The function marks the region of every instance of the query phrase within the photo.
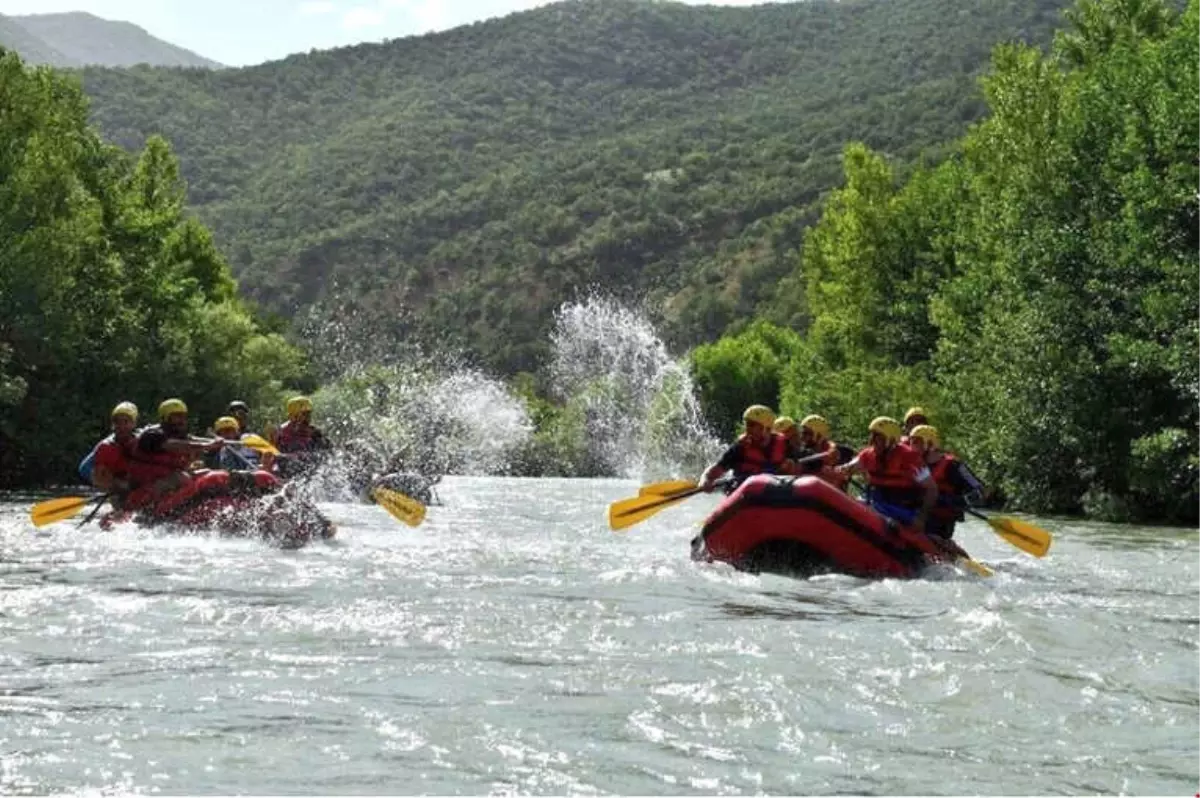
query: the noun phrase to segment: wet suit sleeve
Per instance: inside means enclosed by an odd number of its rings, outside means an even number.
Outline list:
[[[721,458],[717,461],[717,465],[726,470],[731,470],[741,463],[742,458],[739,444],[733,444],[722,454]]]
[[[949,471],[949,478],[961,498],[961,504],[977,503],[982,499],[983,485],[964,463],[957,460]]]

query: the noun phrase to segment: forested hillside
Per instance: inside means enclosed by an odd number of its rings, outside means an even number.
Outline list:
[[[107,20],[85,12],[69,12],[14,16],[0,16],[0,47],[15,51],[28,64],[64,67],[95,65],[119,67],[140,64],[214,68],[222,65],[155,37],[130,22]]]
[[[93,118],[107,136],[132,149],[159,132],[177,149],[189,188],[189,201],[227,254],[245,293],[288,316],[322,299],[336,286],[357,305],[358,318],[378,318],[379,330],[460,347],[497,372],[533,370],[544,355],[551,314],[561,302],[595,286],[647,302],[676,346],[710,340],[769,304],[789,323],[806,320],[802,291],[790,302],[774,303],[778,280],[793,270],[804,227],[816,219],[819,197],[840,178],[839,153],[847,140],[858,140],[904,161],[952,140],[984,111],[976,80],[996,42],[1016,40],[1044,46],[1061,20],[1059,0],[861,0],[727,8],[625,0],[585,0],[555,5],[434,35],[296,56],[253,68],[211,72],[167,69],[85,70]]]

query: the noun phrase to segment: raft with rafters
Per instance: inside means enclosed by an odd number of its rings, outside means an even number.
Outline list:
[[[813,476],[785,477],[758,475],[747,480],[724,500],[706,520],[699,536],[692,541],[692,556],[694,560],[726,562],[741,570],[803,576],[832,572],[871,578],[889,577],[904,578],[917,577],[930,563],[953,562],[969,555],[951,541],[944,541],[900,525],[833,486]]]

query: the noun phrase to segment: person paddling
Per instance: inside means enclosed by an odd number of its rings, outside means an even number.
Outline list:
[[[929,534],[951,539],[958,521],[964,520],[964,508],[982,501],[984,486],[965,464],[954,455],[941,449],[940,437],[936,428],[928,425],[919,425],[909,432],[914,448],[921,454],[938,489],[938,500],[930,515],[926,528]]]
[[[248,422],[250,411],[246,402],[239,400],[233,400],[227,407],[227,415],[222,418],[229,417],[235,420],[236,424],[238,437],[250,432]]]
[[[777,417],[772,426],[772,430],[786,438],[786,458],[794,460],[804,456],[804,447],[801,437],[801,431],[793,418],[786,416]]]
[[[313,404],[307,396],[297,396],[287,401],[286,410],[289,420],[272,433],[271,442],[281,453],[277,459],[278,468],[283,476],[292,477],[311,471],[323,458],[331,446],[321,430],[312,424]]]
[[[140,509],[152,505],[154,515],[166,515],[203,490],[227,489],[229,475],[211,479],[203,478],[216,472],[204,472],[199,478],[189,473],[192,462],[207,452],[216,451],[225,445],[225,440],[194,437],[187,432],[188,408],[181,399],[169,399],[162,402],[158,409],[159,423],[141,430],[127,452],[131,480],[134,490],[126,497],[124,510]]]
[[[224,416],[217,419],[214,423],[213,429],[216,436],[226,441],[225,446],[218,451],[209,452],[204,459],[209,468],[232,470],[256,470],[263,466],[258,452],[246,446],[240,445],[241,435],[238,422],[233,416]]]
[[[733,479],[726,488],[730,491],[750,476],[763,473],[786,473],[792,470],[787,454],[787,439],[772,430],[776,417],[771,409],[762,405],[752,405],[745,410],[743,416],[745,433],[727,449],[720,459],[705,471],[697,486],[709,493],[715,488],[717,480],[728,471],[733,471]]]
[[[879,512],[903,524],[925,531],[930,512],[937,500],[937,488],[927,467],[918,451],[900,442],[902,430],[898,421],[888,417],[878,417],[871,422],[868,429],[870,437],[868,446],[861,450],[851,462],[837,467],[836,471],[849,476],[855,473],[865,473],[869,484],[867,500]]]
[[[119,507],[120,497],[131,490],[127,452],[135,440],[135,430],[138,418],[138,409],[132,402],[124,401],[114,407],[110,415],[112,433],[97,444],[80,465],[80,474],[93,485],[106,493],[115,507]]]
[[[831,429],[827,419],[814,414],[805,417],[798,426],[800,444],[796,458],[798,472],[814,474],[844,491],[848,488],[849,478],[847,474],[837,471],[837,466],[849,463],[856,454],[851,447],[834,442],[831,438]],[[813,455],[826,454],[825,461],[813,461]]]
[[[917,405],[908,409],[903,418],[903,434],[901,435],[900,442],[906,445],[911,445],[911,431],[918,426],[928,424],[928,418],[925,410]]]

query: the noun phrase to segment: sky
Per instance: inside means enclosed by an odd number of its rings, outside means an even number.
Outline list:
[[[226,65],[241,66],[279,59],[289,54],[426,33],[544,5],[548,0],[0,0],[0,14],[11,15],[74,11],[85,11],[106,19],[136,23],[152,35]],[[754,5],[765,0],[720,0],[721,5]],[[683,0],[695,4],[707,0]]]

